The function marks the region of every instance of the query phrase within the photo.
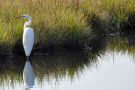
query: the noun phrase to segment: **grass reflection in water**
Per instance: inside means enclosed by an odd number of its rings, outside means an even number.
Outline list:
[[[55,79],[65,78],[67,77],[71,79],[72,79],[76,76],[78,77],[80,73],[82,73],[85,69],[87,66],[91,66],[96,65],[97,61],[96,57],[97,58],[100,54],[96,54],[99,53],[103,53],[101,52],[97,52],[95,55],[94,53],[91,55],[84,52],[77,52],[75,51],[69,52],[65,51],[67,52],[59,52],[51,54],[42,55],[38,56],[36,55],[31,58],[31,63],[35,72],[37,79],[41,83],[44,78],[49,80],[50,79],[54,78]],[[18,57],[11,57],[13,58],[7,57],[1,57],[1,59],[0,64],[1,62],[0,71],[0,85],[3,86],[5,86],[2,84],[10,85],[8,84],[16,84],[14,83],[18,82],[22,83],[22,74],[24,66],[25,60],[24,62],[24,58]],[[13,86],[15,85],[11,85]]]

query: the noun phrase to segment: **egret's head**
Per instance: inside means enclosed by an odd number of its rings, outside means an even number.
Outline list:
[[[27,14],[25,14],[21,16],[23,17],[21,18],[27,18],[28,19],[32,17]]]
[[[30,15],[26,14],[23,15],[16,18],[21,18],[32,19],[32,17]]]
[[[24,24],[24,27],[28,27],[32,22],[32,17],[27,14],[25,14],[16,18],[25,18],[29,20]]]

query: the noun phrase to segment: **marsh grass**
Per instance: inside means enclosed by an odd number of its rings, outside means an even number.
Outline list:
[[[33,18],[33,24],[31,25],[34,29],[35,33],[35,44],[34,48],[35,50],[53,47],[56,48],[69,47],[76,48],[74,47],[84,48],[84,43],[85,45],[86,40],[89,40],[89,37],[93,35],[91,32],[93,29],[91,28],[91,24],[87,24],[87,19],[89,15],[94,13],[103,22],[99,22],[109,31],[116,31],[120,29],[120,24],[127,19],[129,13],[134,11],[135,9],[135,1],[133,0],[80,0],[28,0],[4,0],[6,1],[0,0],[0,9],[1,7],[0,14],[0,44],[2,48],[1,49],[0,47],[1,53],[11,53],[16,43],[21,44],[23,29],[23,23],[27,20],[24,20],[20,19],[18,20],[14,17],[22,15],[26,13],[30,14]],[[99,35],[95,35],[93,36],[97,36]],[[98,23],[98,18],[97,21]]]

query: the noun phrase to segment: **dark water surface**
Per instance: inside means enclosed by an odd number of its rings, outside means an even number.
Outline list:
[[[29,71],[30,75],[35,75],[35,83],[33,87],[34,88],[28,88],[24,87],[23,70],[26,68],[24,67],[25,63],[24,58],[20,57],[13,56],[3,57],[0,58],[0,90],[135,90],[135,66],[134,49],[134,45],[133,43],[131,44],[126,41],[128,40],[123,39],[121,40],[120,38],[113,40],[113,37],[108,43],[106,49],[97,50],[86,52],[77,51],[77,52],[73,51],[67,52],[68,51],[52,53],[51,54],[47,53],[43,55],[35,55],[32,57],[30,62],[32,67],[34,71],[32,74],[30,70]],[[34,82],[32,80],[28,78],[27,81],[32,82]]]

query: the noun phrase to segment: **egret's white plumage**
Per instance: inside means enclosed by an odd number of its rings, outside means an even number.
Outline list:
[[[21,17],[25,18],[29,20],[24,24],[23,39],[23,45],[25,53],[25,54],[27,57],[30,56],[33,46],[34,42],[34,34],[33,29],[28,26],[32,23],[32,18],[28,15],[26,14]]]
[[[34,42],[34,33],[32,28],[26,27],[25,29],[24,27],[23,38],[23,45],[25,53],[26,56],[30,56],[30,54],[32,50]]]

